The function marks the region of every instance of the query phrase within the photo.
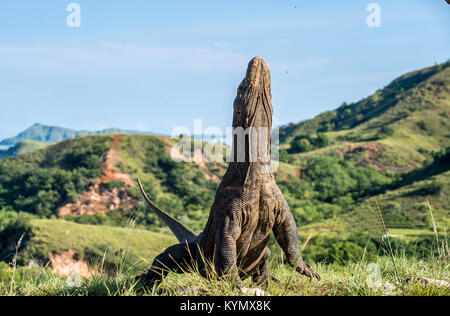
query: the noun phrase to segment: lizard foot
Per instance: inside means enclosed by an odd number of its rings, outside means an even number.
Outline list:
[[[242,293],[246,296],[271,296],[265,292],[261,289],[257,288],[253,288],[241,287],[240,289],[241,293]]]
[[[301,263],[303,264],[297,267],[297,272],[310,278],[311,280],[315,278],[319,281],[321,280],[321,278],[319,274],[313,271],[311,267],[307,264],[305,263]]]

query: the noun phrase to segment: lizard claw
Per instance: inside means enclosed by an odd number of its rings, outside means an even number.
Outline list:
[[[321,279],[321,278],[319,274],[313,271],[311,267],[307,264],[306,263],[302,263],[302,266],[301,266],[297,268],[297,272],[310,278],[311,282],[315,277],[319,282]]]

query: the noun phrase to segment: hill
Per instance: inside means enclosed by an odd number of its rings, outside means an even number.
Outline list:
[[[136,177],[140,177],[154,200],[176,217],[193,222],[194,229],[200,230],[205,219],[204,215],[211,205],[215,190],[226,166],[213,163],[198,164],[184,163],[175,163],[170,156],[170,150],[175,141],[164,137],[147,135],[99,135],[68,140],[31,153],[26,153],[16,158],[6,158],[0,162],[0,207],[8,207],[16,211],[23,211],[45,218],[53,216],[106,215],[103,219],[110,217],[119,223],[126,222],[131,215],[139,217],[138,224],[149,226],[160,224],[153,214],[149,214],[142,203],[139,191],[135,186]],[[92,204],[92,195],[96,196],[100,202]]]
[[[12,146],[17,144],[22,141],[30,140],[39,142],[52,143],[56,143],[65,140],[74,138],[80,136],[98,135],[111,134],[117,134],[122,133],[133,134],[140,133],[135,131],[123,130],[117,128],[113,128],[96,131],[78,131],[71,129],[60,127],[44,125],[37,123],[32,126],[24,131],[15,136],[11,138],[5,139],[0,142],[0,145],[8,146]]]
[[[435,66],[411,72],[396,79],[384,88],[379,90],[374,94],[358,102],[350,104],[345,103],[336,110],[326,112],[313,119],[298,123],[292,123],[283,127],[280,136],[283,142],[290,140],[299,135],[310,135],[322,132],[341,131],[349,131],[360,126],[362,131],[376,130],[378,128],[400,122],[418,114],[429,113],[425,111],[436,107],[444,112],[448,107],[450,61]],[[414,127],[415,132],[421,130]],[[438,113],[445,118],[444,113]]]
[[[5,150],[0,150],[0,160],[1,158],[9,156],[9,157],[16,156],[20,155],[27,152],[33,151],[38,149],[45,148],[48,144],[30,140],[26,140],[20,142],[13,146]]]
[[[64,260],[85,269],[86,274],[101,265],[106,270],[115,268],[120,264],[126,270],[133,269],[134,273],[145,270],[155,256],[176,241],[174,237],[139,229],[102,226],[84,225],[58,220],[38,220],[34,219],[23,223],[13,231],[8,232],[7,237],[1,239],[0,256],[4,261],[11,261],[11,255],[14,251],[15,244],[23,233],[24,237],[21,242],[22,247],[17,264],[23,266],[32,263],[46,265],[50,264],[54,270],[64,270]],[[103,258],[102,262],[98,258]]]
[[[297,161],[307,159],[312,156],[321,155],[331,152],[344,156],[346,160],[354,162],[357,166],[362,165],[371,165],[377,169],[397,173],[404,173],[421,166],[433,151],[437,151],[450,146],[450,119],[450,62],[406,74],[395,80],[382,90],[377,91],[374,95],[352,104],[345,104],[335,110],[324,113],[311,120],[282,127],[280,131],[280,138],[286,150],[295,156],[290,161]]]

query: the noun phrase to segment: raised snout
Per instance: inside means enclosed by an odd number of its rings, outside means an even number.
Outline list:
[[[271,90],[271,78],[269,66],[265,60],[260,57],[255,57],[249,62],[245,79],[243,80],[238,89],[236,98],[234,104],[234,109],[233,126],[246,128],[251,126],[258,127],[262,126],[267,127],[271,127],[272,119]]]
[[[269,67],[267,63],[263,58],[259,57],[255,57],[255,58],[251,60],[248,66],[246,77],[244,85],[247,89],[259,89],[264,87],[264,84],[270,83],[270,71]]]

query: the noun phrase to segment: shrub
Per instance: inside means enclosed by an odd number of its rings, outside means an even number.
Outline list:
[[[417,122],[417,126],[423,131],[428,132],[431,130],[430,124],[425,121],[422,120],[422,121]]]
[[[291,147],[290,152],[293,153],[299,153],[311,151],[317,149],[326,147],[330,145],[330,141],[327,135],[322,133],[318,133],[317,135],[310,135],[312,136],[306,135],[296,136],[291,143]]]
[[[383,126],[380,130],[378,134],[379,139],[380,138],[384,138],[393,136],[395,133],[395,129],[389,126]]]
[[[107,190],[112,191],[114,189],[121,189],[125,187],[126,185],[123,181],[117,180],[114,180],[110,181],[104,181],[103,183],[107,189]]]
[[[423,195],[437,195],[441,193],[445,186],[444,183],[441,182],[437,180],[433,180],[426,183],[420,190],[420,194]]]
[[[289,157],[288,151],[284,149],[281,149],[279,152],[279,161],[282,162],[289,163],[290,160]]]

